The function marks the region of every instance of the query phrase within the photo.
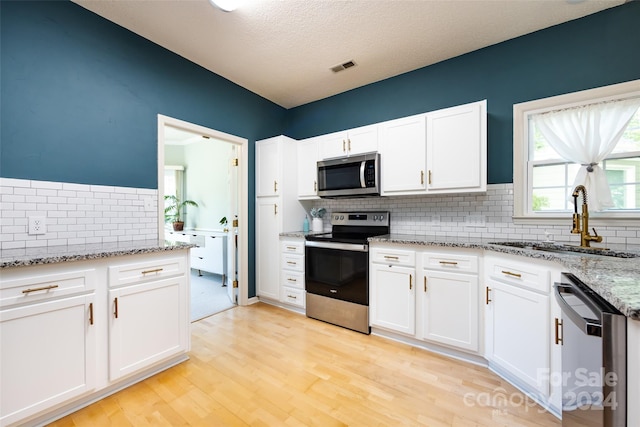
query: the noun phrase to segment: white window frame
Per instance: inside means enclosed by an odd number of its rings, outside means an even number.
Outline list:
[[[539,212],[533,213],[528,206],[528,196],[530,173],[528,165],[529,153],[529,116],[554,110],[619,99],[631,98],[640,96],[640,79],[627,82],[521,103],[513,105],[513,176],[514,210],[513,220],[515,224],[546,224],[561,225],[572,219],[567,214],[556,212]],[[640,214],[631,212],[590,212],[590,223],[594,225],[607,226],[640,226]]]

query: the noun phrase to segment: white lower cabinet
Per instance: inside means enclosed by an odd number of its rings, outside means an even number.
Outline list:
[[[479,332],[480,326],[478,292],[478,253],[462,250],[439,251],[414,249],[406,246],[395,246],[373,245],[371,249],[370,280],[370,325],[394,332],[399,332],[417,339],[433,343],[445,345],[454,349],[477,353],[479,349]]]
[[[281,268],[280,273],[280,302],[300,308],[305,308],[305,264],[304,245],[305,241],[301,239],[280,240],[280,264]]]
[[[398,332],[416,339],[472,353],[480,352],[480,328],[482,324],[479,314],[478,283],[478,259],[480,255],[475,251],[451,249],[447,250],[424,250],[407,246],[394,246],[372,245],[371,249],[369,310],[371,326],[394,332]]]
[[[559,268],[552,263],[538,260],[534,263],[526,262],[520,257],[502,254],[485,256],[485,264],[487,272],[485,294],[486,356],[492,368],[546,406],[558,413],[560,408],[561,381],[555,381],[561,373],[560,345],[556,343],[555,320],[561,321],[559,309],[554,301],[551,279],[559,278]]]
[[[525,383],[528,387],[545,396],[549,394],[548,383],[542,376],[543,372],[550,370],[549,349],[549,296],[492,280],[489,284],[489,302],[487,310],[487,323],[491,331],[492,341],[489,348],[489,360]]]
[[[491,369],[557,415],[561,413],[561,311],[554,299],[552,283],[560,280],[561,266],[553,262],[467,248],[443,248],[431,247],[424,249],[417,245],[383,244],[372,242],[370,246],[370,324],[373,332],[393,336],[419,346],[423,345],[446,353],[455,350],[471,355],[484,355]]]
[[[3,269],[0,289],[0,426],[19,426],[41,425],[104,396],[187,358],[186,354],[189,349],[188,253],[187,249],[164,252]]]
[[[421,292],[421,301],[422,313],[420,338],[475,352],[479,351],[478,284],[478,279],[476,275],[424,270]]]
[[[27,305],[0,311],[0,334],[2,341],[0,379],[0,404],[1,410],[0,425],[8,425],[44,410],[82,395],[94,389],[96,380],[95,364],[96,348],[96,333],[91,314],[93,309],[94,293]]]
[[[480,255],[473,250],[461,249],[448,250],[429,250],[422,252],[420,258],[421,280],[419,287],[420,296],[418,300],[420,325],[418,337],[422,339],[473,352],[479,352],[480,319],[479,314],[479,287],[478,276]]]
[[[188,329],[188,317],[186,299],[187,289],[185,276],[177,277],[109,290],[110,311],[109,334],[109,379],[113,381],[135,372],[150,365],[186,350]]]
[[[370,267],[370,325],[374,327],[381,327],[393,331],[411,335],[415,334],[415,268],[394,265],[373,263]]]

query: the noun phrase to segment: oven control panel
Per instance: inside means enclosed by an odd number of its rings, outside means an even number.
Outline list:
[[[362,226],[388,226],[390,223],[390,213],[387,211],[374,211],[370,212],[335,212],[331,214],[331,225],[337,225]]]

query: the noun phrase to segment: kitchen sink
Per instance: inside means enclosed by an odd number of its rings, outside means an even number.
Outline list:
[[[595,248],[587,248],[550,242],[515,241],[503,241],[501,242],[489,242],[489,244],[508,247],[558,253],[571,255],[586,256],[604,256],[622,258],[633,258],[640,257],[640,253],[605,249]]]

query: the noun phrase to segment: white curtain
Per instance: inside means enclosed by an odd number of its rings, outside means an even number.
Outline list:
[[[589,199],[589,204],[593,211],[599,211],[613,206],[609,185],[604,171],[599,164],[612,152],[625,130],[629,122],[640,105],[640,98],[601,103],[545,113],[534,116],[533,121],[552,147],[567,161],[582,165],[574,180],[574,187],[581,184],[585,186]]]

